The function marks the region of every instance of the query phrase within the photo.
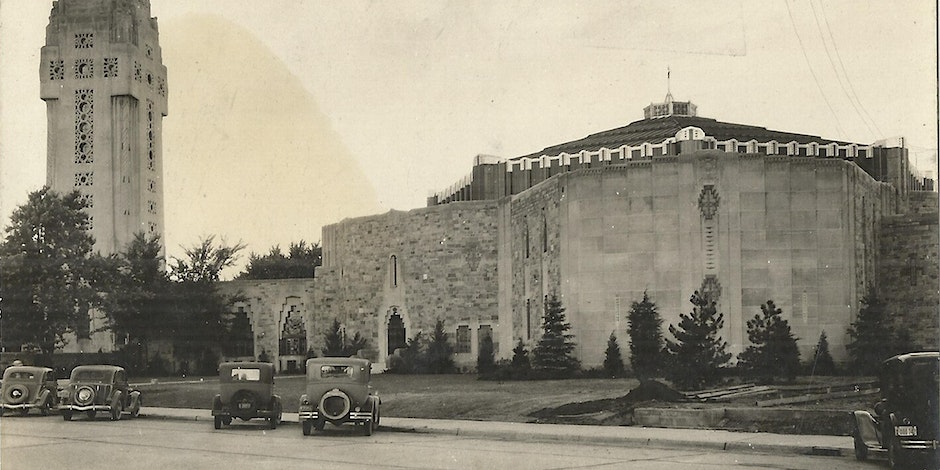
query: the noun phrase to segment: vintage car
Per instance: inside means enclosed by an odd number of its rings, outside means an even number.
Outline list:
[[[94,419],[98,411],[108,412],[111,420],[120,420],[124,412],[129,413],[131,417],[138,417],[142,404],[141,392],[130,387],[125,369],[119,366],[107,365],[81,365],[74,368],[71,372],[68,385],[59,393],[60,401],[58,407],[65,421],[70,421],[75,412],[85,412],[89,419]]]
[[[306,391],[300,398],[298,418],[302,425],[303,435],[308,436],[313,430],[322,431],[326,422],[338,425],[349,422],[356,424],[366,436],[372,435],[379,425],[381,401],[376,391],[370,386],[371,364],[367,359],[352,357],[348,358],[309,358],[306,363],[307,382]]]
[[[938,372],[940,368],[940,352],[917,352],[895,356],[883,362],[880,377],[881,400],[874,405],[874,414],[867,411],[854,411],[854,439],[855,455],[858,460],[866,460],[872,451],[886,452],[890,468],[938,468],[940,463],[938,451],[940,434],[940,416],[938,382]]]
[[[0,391],[0,415],[8,410],[17,412],[22,415],[26,415],[30,409],[38,409],[42,415],[46,415],[55,406],[56,394],[56,383],[53,369],[44,367],[24,366],[11,366],[4,371]]]
[[[223,424],[230,425],[234,417],[246,421],[254,418],[264,418],[272,430],[282,421],[282,405],[280,397],[274,394],[274,365],[266,362],[226,362],[219,365],[220,391],[213,399],[211,414],[214,418],[214,429],[221,429]]]

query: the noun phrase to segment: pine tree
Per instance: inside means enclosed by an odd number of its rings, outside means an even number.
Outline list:
[[[368,348],[368,340],[361,336],[359,332],[356,332],[350,340],[347,334],[347,340],[343,347],[344,351],[344,356],[350,357],[355,356],[359,353],[359,351]]]
[[[694,389],[717,381],[719,369],[731,359],[731,354],[726,352],[727,344],[719,336],[719,331],[723,326],[723,315],[718,313],[714,303],[702,297],[697,290],[689,300],[694,306],[691,314],[680,314],[680,321],[677,326],[669,325],[669,331],[676,341],[666,340],[667,348],[670,355],[670,367],[666,369],[668,379],[681,389]]]
[[[607,376],[615,378],[624,376],[624,364],[622,359],[621,352],[615,333],[613,331],[609,337],[607,344],[607,348],[605,352],[605,358],[603,366]]]
[[[825,331],[822,331],[817,344],[814,350],[814,356],[809,368],[811,375],[831,376],[836,374],[836,367],[832,357],[829,351],[828,341]]]
[[[324,346],[322,350],[324,357],[346,357],[347,355],[344,347],[344,343],[342,331],[342,324],[335,318],[330,328],[324,333]]]
[[[739,356],[740,367],[750,376],[757,377],[763,382],[772,383],[775,377],[781,377],[791,382],[798,373],[800,366],[798,346],[787,321],[782,318],[782,310],[775,306],[773,300],[769,300],[761,306],[762,314],[755,315],[752,319],[747,321],[748,337],[751,344]]]
[[[496,366],[495,359],[494,344],[491,335],[486,335],[481,339],[477,360],[477,370],[478,374],[483,375],[489,374],[493,372]]]
[[[557,378],[564,377],[569,377],[580,368],[580,363],[572,354],[575,347],[573,335],[566,333],[570,328],[565,316],[561,302],[555,295],[551,295],[546,302],[542,326],[543,333],[533,351],[533,368],[539,371],[547,377]]]
[[[528,352],[521,338],[519,338],[517,343],[513,350],[513,355],[510,364],[511,377],[519,379],[525,378],[528,374],[531,368],[531,364]]]
[[[850,365],[854,373],[862,375],[874,375],[883,361],[894,354],[896,348],[894,334],[885,303],[877,295],[871,287],[868,292],[862,299],[862,306],[854,323],[848,328],[847,333],[852,340],[846,346],[850,361]]]
[[[664,344],[662,329],[662,320],[655,304],[649,298],[648,293],[644,292],[642,301],[632,303],[628,318],[628,333],[630,337],[630,359],[634,374],[639,377],[650,377],[658,375],[661,371],[663,359],[662,353]]]
[[[435,374],[443,374],[452,373],[455,371],[452,345],[448,342],[448,335],[444,329],[444,322],[440,319],[435,323],[435,328],[428,343],[426,352],[427,356],[428,373]]]

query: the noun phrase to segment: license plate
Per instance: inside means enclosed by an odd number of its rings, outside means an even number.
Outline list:
[[[239,409],[249,409],[251,406],[251,404],[249,403],[239,403],[238,405]]]
[[[896,436],[906,437],[915,436],[917,435],[917,430],[916,426],[896,426],[895,428]]]

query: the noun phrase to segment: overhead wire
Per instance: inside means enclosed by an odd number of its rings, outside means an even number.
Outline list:
[[[836,128],[841,136],[845,136],[845,132],[843,130],[838,116],[829,100],[825,91],[824,91],[812,65],[808,57],[805,46],[799,32],[788,0],[783,0],[787,8],[788,14],[805,61],[810,72],[816,84],[817,88],[820,92],[835,121]]]
[[[884,137],[884,135],[859,98],[849,75],[843,61],[826,15],[824,5],[820,2],[819,8],[831,43],[840,67],[851,92],[851,96],[847,93],[844,87],[843,88],[856,110],[860,117],[869,129],[870,133],[873,127],[878,137]],[[829,59],[834,68],[835,66],[830,55]],[[820,27],[818,19],[816,17],[817,27]],[[816,16],[816,9],[813,7],[814,16]],[[814,1],[810,0],[812,7]],[[828,47],[827,49],[827,57],[828,55]],[[861,112],[858,111],[861,107]],[[820,33],[822,34],[821,28]]]

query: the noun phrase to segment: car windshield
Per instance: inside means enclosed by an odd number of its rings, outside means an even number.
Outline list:
[[[323,365],[320,369],[320,374],[321,378],[352,377],[354,369],[350,366],[332,365]]]
[[[16,371],[8,373],[7,379],[17,379],[24,380],[22,379],[31,380],[35,378],[34,373],[23,371]]]
[[[109,381],[111,376],[111,371],[105,370],[83,369],[73,371],[72,380],[78,381],[101,382]]]
[[[233,381],[260,381],[260,369],[234,368],[231,372],[231,377]]]

